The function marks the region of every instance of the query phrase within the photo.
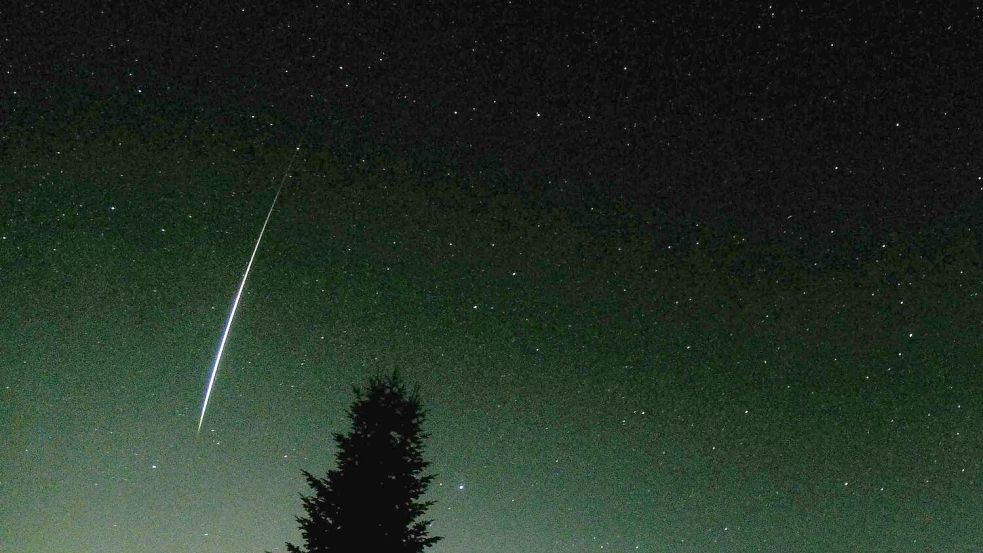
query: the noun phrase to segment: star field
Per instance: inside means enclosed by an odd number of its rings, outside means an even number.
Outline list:
[[[328,2],[290,9],[270,5],[53,7],[35,3],[3,8],[0,115],[0,422],[0,548],[18,552],[279,551],[296,537],[304,470],[323,474],[334,456],[330,433],[344,430],[351,385],[397,366],[422,388],[433,473],[434,553],[461,551],[974,551],[982,545],[980,351],[983,269],[979,240],[983,170],[978,159],[980,8],[721,5],[547,8],[512,2],[471,10],[455,5]],[[202,390],[230,301],[280,177],[299,140],[303,144],[267,229],[237,315],[202,432],[195,436]]]

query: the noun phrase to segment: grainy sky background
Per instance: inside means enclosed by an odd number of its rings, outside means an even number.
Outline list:
[[[345,430],[351,384],[398,366],[419,385],[430,414],[434,533],[445,536],[433,553],[513,551],[978,551],[983,543],[981,487],[981,276],[981,6],[942,9],[935,3],[784,4],[706,2],[617,7],[573,3],[563,8],[504,2],[472,9],[456,3],[306,3],[283,7],[249,2],[200,7],[171,3],[66,7],[24,2],[0,8],[0,423],[0,549],[16,552],[262,551],[296,540],[303,469],[321,474],[332,462],[331,432]],[[233,294],[269,203],[299,142],[297,156],[257,257],[232,333],[201,436],[194,435],[203,388]]]

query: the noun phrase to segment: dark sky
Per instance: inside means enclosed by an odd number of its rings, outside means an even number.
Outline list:
[[[91,8],[81,3],[75,12],[36,6],[7,10],[4,55],[11,80],[40,95],[54,82],[98,88],[159,100],[195,98],[234,112],[265,105],[300,125],[335,110],[371,125],[373,137],[398,136],[400,143],[445,150],[464,160],[488,162],[540,183],[569,204],[582,204],[597,195],[621,201],[648,217],[660,207],[702,219],[719,218],[772,235],[789,215],[813,232],[831,224],[898,230],[941,219],[979,192],[980,48],[983,38],[979,6],[952,8],[891,2],[828,6],[816,2],[785,5],[722,2],[638,3],[622,8],[587,5],[551,8],[500,2],[478,10],[462,3],[316,3],[305,7],[219,3],[210,8],[170,5]]]
[[[344,431],[352,384],[397,366],[418,383],[430,414],[434,533],[445,536],[433,553],[588,551],[976,551],[983,543],[981,322],[983,187],[981,160],[983,8],[883,2],[836,5],[710,2],[546,7],[531,3],[322,3],[299,6],[220,2],[210,7],[159,3],[68,7],[26,3],[0,8],[0,417],[0,550],[19,552],[262,551],[296,540],[303,469],[321,474],[332,462],[331,432]],[[273,195],[296,151],[235,320],[201,436],[194,435],[203,389],[233,295]]]

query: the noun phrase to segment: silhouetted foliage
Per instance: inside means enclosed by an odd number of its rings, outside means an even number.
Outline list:
[[[303,472],[315,494],[302,497],[307,516],[298,518],[305,545],[301,547],[288,543],[286,548],[293,553],[346,553],[366,551],[381,553],[419,553],[441,538],[426,535],[430,520],[418,520],[433,503],[420,500],[434,476],[421,474],[429,464],[422,459],[424,435],[421,429],[424,411],[416,393],[407,391],[396,371],[390,377],[370,379],[367,389],[354,388],[355,399],[349,410],[352,428],[348,435],[334,434],[337,445],[336,466],[322,479]]]

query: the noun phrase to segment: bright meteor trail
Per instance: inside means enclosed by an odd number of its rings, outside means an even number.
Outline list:
[[[287,166],[263,224],[260,231],[240,284],[233,300],[214,362],[212,366],[201,410],[197,431],[199,434],[222,356],[234,317],[243,291],[257,252],[276,203],[300,146],[299,144]]]

